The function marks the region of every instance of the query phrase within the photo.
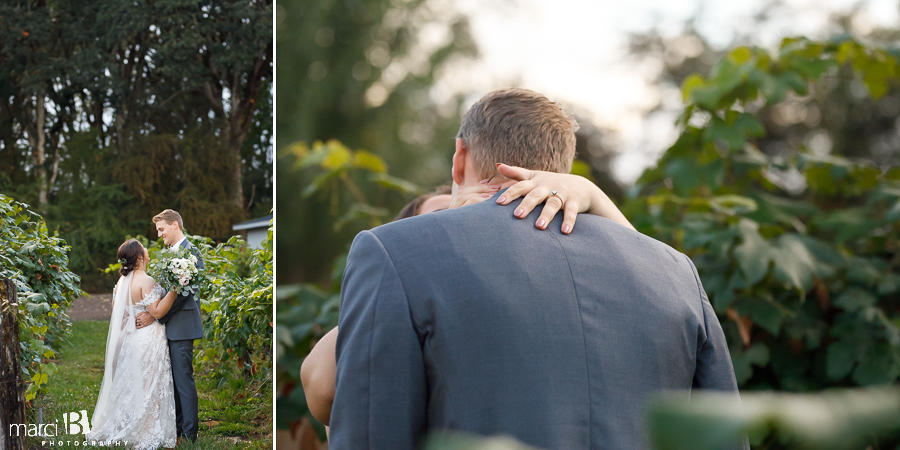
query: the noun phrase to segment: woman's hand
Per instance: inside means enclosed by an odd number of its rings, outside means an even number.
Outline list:
[[[488,184],[490,180],[486,179],[481,181],[478,186],[460,189],[457,193],[450,205],[449,209],[452,209],[473,204],[479,203],[489,198],[495,194],[500,190],[500,185],[492,185]]]
[[[535,225],[539,229],[544,230],[560,209],[564,212],[561,230],[563,234],[571,234],[579,212],[583,212],[608,218],[629,228],[635,229],[619,210],[612,201],[601,189],[582,176],[533,170],[498,163],[497,168],[501,175],[518,181],[503,193],[497,200],[497,204],[506,205],[516,199],[525,196],[513,215],[518,218],[525,218],[538,204],[545,204]]]

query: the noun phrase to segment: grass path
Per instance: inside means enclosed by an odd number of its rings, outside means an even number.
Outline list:
[[[247,385],[241,378],[220,383],[199,369],[195,358],[195,379],[198,387],[200,429],[197,441],[192,445],[184,445],[178,449],[272,449],[272,382]],[[60,372],[52,378],[48,387],[49,394],[37,400],[29,412],[32,423],[37,423],[39,410],[43,424],[59,421],[59,432],[63,432],[63,413],[85,411],[92,416],[102,379],[104,367],[104,353],[108,328],[108,321],[85,320],[73,322],[73,331],[69,341],[58,346],[59,354],[55,360]],[[32,449],[53,448],[86,448],[72,444],[51,447],[34,438],[29,443]]]

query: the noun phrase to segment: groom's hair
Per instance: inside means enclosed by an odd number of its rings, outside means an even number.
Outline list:
[[[559,105],[540,94],[529,90],[512,88],[494,91],[481,98],[464,115],[458,135],[468,149],[480,176],[490,178],[496,175],[496,162],[535,170],[541,170],[569,174],[575,154],[577,124],[571,115],[565,113]]]
[[[155,224],[161,220],[163,220],[170,224],[176,222],[179,224],[179,228],[183,233],[184,229],[183,221],[181,216],[178,212],[171,209],[167,209],[153,217],[152,222]]]

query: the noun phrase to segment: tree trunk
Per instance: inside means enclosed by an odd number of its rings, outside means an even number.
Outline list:
[[[25,450],[25,433],[10,433],[10,425],[25,424],[25,408],[24,387],[21,379],[19,329],[17,316],[18,308],[15,282],[9,279],[2,279],[0,283],[0,429],[0,437],[6,441],[0,440],[0,446],[5,450]]]
[[[46,213],[48,201],[48,181],[46,168],[44,164],[46,160],[46,138],[45,123],[46,115],[45,100],[43,92],[37,92],[34,110],[34,128],[29,127],[28,140],[32,148],[34,169],[38,190],[38,200],[39,208],[42,213]]]

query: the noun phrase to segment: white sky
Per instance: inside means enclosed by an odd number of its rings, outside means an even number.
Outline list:
[[[716,1],[674,0],[589,1],[585,0],[513,0],[489,2],[474,0],[458,0],[454,5],[469,17],[474,37],[481,53],[478,61],[445,77],[436,88],[437,93],[450,91],[474,93],[471,102],[490,90],[513,85],[538,91],[579,111],[587,111],[596,125],[617,130],[618,146],[623,152],[615,163],[615,172],[623,182],[632,182],[676,137],[672,123],[674,117],[644,118],[644,110],[662,96],[673,94],[661,92],[647,83],[657,68],[639,66],[625,59],[628,32],[646,30],[657,24],[666,35],[678,35],[684,21],[700,9],[702,18],[696,23],[701,33],[718,46],[728,46],[736,32],[757,36],[761,45],[773,46],[785,35],[815,35],[823,30],[832,11],[847,11],[857,2],[850,0],[784,0],[784,6],[773,14],[774,20],[763,30],[750,29],[750,17],[768,2],[757,0],[720,0]],[[863,5],[862,20],[854,24],[859,31],[876,25],[900,27],[900,8],[895,0],[870,0]]]

